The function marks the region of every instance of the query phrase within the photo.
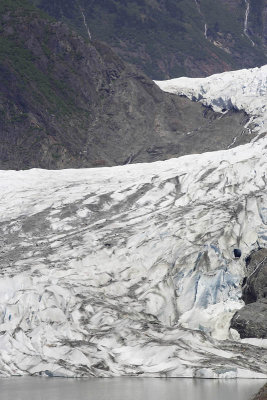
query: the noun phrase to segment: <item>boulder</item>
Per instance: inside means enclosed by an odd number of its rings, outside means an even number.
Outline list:
[[[237,330],[240,335],[241,339],[246,338],[267,338],[267,303],[259,301],[258,302],[252,303],[245,306],[241,309],[236,312],[233,317],[231,321],[231,328]]]

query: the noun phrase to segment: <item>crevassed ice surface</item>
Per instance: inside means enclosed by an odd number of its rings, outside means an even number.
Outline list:
[[[51,376],[110,376],[127,375],[224,378],[247,377],[266,378],[266,340],[240,340],[236,331],[229,331],[229,322],[235,310],[242,307],[240,283],[244,275],[245,257],[258,246],[267,247],[267,195],[266,191],[267,139],[263,138],[255,142],[224,151],[187,156],[162,162],[97,169],[51,171],[42,170],[17,171],[0,171],[0,233],[1,257],[0,285],[0,372],[2,376],[18,374],[41,374]],[[233,253],[234,248],[242,249],[242,257],[234,260]]]
[[[214,111],[220,112],[232,109],[242,110],[252,117],[249,123],[256,125],[255,129],[262,133],[266,132],[267,128],[267,65],[258,68],[248,69],[226,72],[220,74],[216,74],[205,78],[190,78],[184,77],[168,80],[155,82],[163,91],[186,96],[191,99],[202,102],[204,105],[212,107]]]
[[[212,377],[263,377],[266,371],[266,349],[232,339],[228,332],[229,322],[234,310],[242,306],[239,282],[243,275],[244,258],[258,245],[266,246],[267,233],[266,182],[266,139],[230,150],[183,157],[162,162],[98,169],[53,171],[40,170],[0,172],[1,214],[1,257],[0,302],[1,306],[0,345],[0,369],[2,374],[44,373],[49,375],[80,376],[87,375],[104,376],[130,374]],[[242,250],[242,259],[233,260],[233,250],[236,246]]]

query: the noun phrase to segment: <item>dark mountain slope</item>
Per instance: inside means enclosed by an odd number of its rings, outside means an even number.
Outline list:
[[[154,79],[163,79],[181,76],[204,76],[228,70],[259,66],[267,63],[267,0],[128,0],[32,0],[43,9],[56,18],[67,21],[74,26],[86,37],[91,34],[93,39],[99,39],[108,43],[125,60],[139,66],[143,72]]]
[[[211,110],[189,100],[162,92],[152,81],[116,56],[105,44],[96,41],[92,42],[84,39],[61,22],[53,21],[25,1],[3,0],[0,7],[0,168],[5,169],[15,168],[19,169],[37,167],[48,168],[108,166],[130,162],[153,161],[185,154],[225,148],[230,147],[234,137],[239,136],[234,145],[250,140],[251,136],[241,135],[247,116],[242,113],[228,113],[222,117]]]

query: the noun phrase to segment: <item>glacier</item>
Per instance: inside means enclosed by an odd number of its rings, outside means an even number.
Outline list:
[[[251,118],[247,125],[260,134],[265,134],[267,130],[267,65],[258,68],[246,69],[215,74],[205,78],[192,78],[184,77],[161,81],[154,82],[164,91],[178,95],[183,95],[195,101],[199,101],[206,106],[210,106],[215,112],[226,112],[232,109],[245,111]]]
[[[255,248],[267,246],[267,139],[262,130],[256,141],[232,149],[187,156],[160,162],[105,168],[52,171],[35,169],[26,171],[0,171],[0,248],[1,260],[0,285],[0,376],[23,375],[78,377],[92,376],[103,377],[127,375],[138,376],[218,378],[267,378],[267,340],[240,339],[237,332],[228,327],[235,311],[243,306],[241,298],[241,283],[245,274],[245,259]],[[252,101],[247,99],[246,90],[233,90],[232,104],[240,104],[253,117],[264,120],[264,92],[261,78],[256,86],[256,78],[251,80],[259,92],[252,111],[244,107]],[[198,79],[190,80],[191,93],[201,92],[207,82],[206,92],[210,106],[216,103],[216,91],[209,87],[209,78],[204,78],[198,87]],[[230,97],[227,75],[224,97],[221,90],[217,99]],[[240,71],[244,86],[248,83],[247,72]],[[242,251],[241,258],[235,258],[233,252],[236,247]]]

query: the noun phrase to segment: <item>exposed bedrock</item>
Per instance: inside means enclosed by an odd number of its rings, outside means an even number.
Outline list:
[[[243,288],[243,295],[242,297],[246,304],[252,303],[262,299],[267,299],[267,250],[265,247],[264,249],[260,249],[252,253],[246,260],[248,274],[248,278],[245,280]]]
[[[246,304],[243,308],[236,312],[233,317],[231,323],[231,327],[235,329],[239,332],[241,338],[249,338],[253,337],[258,338],[267,338],[267,249],[265,248],[254,251],[246,260],[248,277],[244,279],[242,293],[242,297]]]
[[[255,396],[252,400],[266,400],[267,398],[267,383],[266,383]]]
[[[267,304],[263,302],[259,301],[258,302],[247,305],[240,310],[236,312],[231,322],[231,326],[239,332],[241,338],[267,338]]]

